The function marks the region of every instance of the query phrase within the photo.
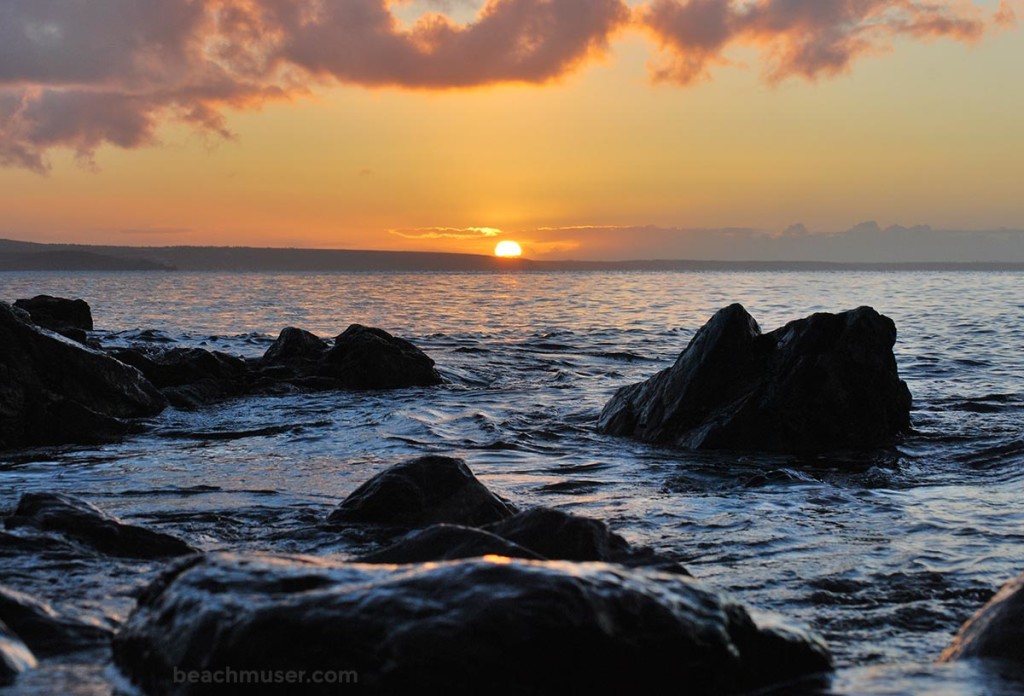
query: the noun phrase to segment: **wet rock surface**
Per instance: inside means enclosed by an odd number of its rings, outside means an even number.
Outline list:
[[[29,299],[19,299],[14,302],[14,307],[26,311],[29,315],[32,322],[41,327],[54,331],[74,340],[84,343],[86,339],[86,332],[94,329],[93,319],[90,306],[83,299],[69,299],[44,295],[39,295]]]
[[[434,367],[434,361],[410,342],[392,335],[381,329],[355,324],[335,338],[334,345],[316,369],[319,375],[336,379],[347,389],[391,389],[418,386],[422,387],[438,385],[443,381]]]
[[[545,560],[542,555],[490,532],[465,526],[446,524],[437,524],[408,534],[392,545],[359,558],[359,562],[401,564],[454,560],[492,555],[534,560]]]
[[[165,558],[197,553],[195,549],[177,537],[124,523],[87,502],[67,495],[39,493],[29,493],[22,496],[14,513],[3,520],[8,530],[26,527],[59,534],[105,554],[122,557],[146,559]]]
[[[464,461],[445,457],[426,457],[398,465],[386,470],[349,496],[330,518],[332,522],[376,522],[389,525],[420,526],[445,518],[442,522],[408,534],[388,547],[363,556],[361,560],[373,563],[406,563],[451,560],[490,555],[539,560],[602,561],[633,567],[656,567],[667,572],[689,574],[680,564],[643,547],[635,547],[600,520],[574,515],[550,508],[533,508],[519,512],[508,502],[488,490],[472,473]],[[500,518],[488,523],[480,522],[496,515]]]
[[[673,365],[644,382],[621,388],[604,407],[597,424],[600,432],[693,449],[726,449],[783,452],[812,452],[885,445],[910,428],[911,397],[906,384],[900,380],[892,349],[897,335],[894,323],[868,306],[837,314],[819,313],[793,322],[764,335],[754,320],[740,304],[733,304],[717,312],[697,333]]]
[[[964,625],[940,658],[941,663],[973,658],[987,658],[1003,660],[1015,663],[1019,667],[1024,667],[1024,573],[1004,585],[994,597],[971,618]]]
[[[659,556],[650,549],[632,546],[621,536],[611,531],[604,521],[570,514],[549,508],[531,508],[505,520],[486,526],[486,530],[552,560],[599,561],[618,563],[628,566],[658,566],[665,570],[686,573],[672,561]]]
[[[321,361],[330,348],[328,342],[308,331],[294,327],[289,327],[282,330],[276,340],[267,350],[260,360],[261,366],[266,367],[282,366],[286,367],[311,369],[317,363]]]
[[[420,527],[438,523],[446,523],[470,526],[480,526],[510,517],[517,511],[513,506],[489,491],[473,474],[463,460],[438,456],[425,456],[396,465],[372,478],[349,495],[329,517],[331,523],[372,523],[411,527]]]
[[[333,345],[307,331],[293,327],[285,328],[261,358],[248,360],[227,353],[199,348],[167,348],[162,346],[144,345],[116,349],[110,353],[113,357],[140,370],[177,409],[190,410],[245,395],[342,390],[381,390],[438,385],[442,382],[432,360],[411,343],[375,328],[353,325],[336,339]]]
[[[126,420],[156,415],[166,407],[167,401],[137,370],[101,353],[27,323],[8,304],[0,303],[0,449],[73,442],[96,443],[121,436],[133,428]]]
[[[616,565],[481,559],[437,564],[390,566],[330,563],[307,557],[215,554],[185,560],[152,584],[142,595],[138,607],[114,640],[114,660],[125,674],[149,693],[170,692],[175,670],[332,670],[357,676],[359,688],[368,693],[445,690],[509,693],[552,693],[614,688],[651,689],[673,683],[693,694],[732,693],[829,671],[831,664],[827,649],[813,635],[776,626],[759,627],[742,606],[685,578],[646,570],[630,570]],[[176,693],[214,693],[214,684],[176,685]],[[336,692],[338,685],[306,685],[313,692]]]
[[[62,616],[49,605],[26,594],[0,585],[0,622],[4,623],[26,643],[36,656],[45,657],[106,645],[113,634],[111,629],[97,623],[89,623]]]
[[[0,687],[8,686],[14,683],[18,676],[37,665],[37,661],[35,657],[21,639],[11,631],[4,623],[0,620]]]
[[[226,353],[198,348],[171,348],[173,349],[147,352],[139,349],[116,350],[112,355],[119,360],[136,368],[161,391],[171,404],[177,408],[188,410],[241,395],[248,391],[250,379],[246,362],[240,358]]]
[[[504,556],[539,561],[546,560],[543,556],[490,532],[456,524],[435,524],[423,529],[418,529],[402,537],[385,549],[358,558],[360,563],[428,563],[432,561],[453,561],[484,556]]]

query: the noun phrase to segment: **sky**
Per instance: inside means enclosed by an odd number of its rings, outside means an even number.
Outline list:
[[[529,257],[582,259],[795,257],[925,260],[1024,253],[1024,93],[1019,75],[1024,62],[1023,1],[1019,0],[17,0],[0,0],[0,237],[33,241],[128,245],[230,245],[489,252],[504,238],[519,241]]]

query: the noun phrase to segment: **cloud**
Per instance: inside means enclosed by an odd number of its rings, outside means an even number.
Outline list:
[[[294,3],[283,0],[266,3],[265,17],[283,32],[277,56],[314,74],[364,86],[392,86],[430,88],[466,87],[509,82],[543,83],[565,74],[587,59],[606,50],[609,35],[629,18],[629,11],[621,0],[493,0],[485,5],[473,23],[459,25],[442,13],[428,13],[407,30],[402,29],[386,3],[381,0],[352,0],[324,3],[314,12],[297,10]]]
[[[1017,26],[1017,16],[1016,12],[1019,7],[1024,4],[1021,0],[1001,0],[993,19],[994,23],[999,27],[1005,29],[1011,29]]]
[[[390,234],[406,239],[419,240],[453,239],[462,240],[467,240],[498,237],[503,232],[498,228],[478,227],[458,228],[448,227],[430,227],[422,228],[389,230]]]
[[[166,120],[177,120],[220,137],[230,137],[223,111],[225,107],[243,108],[288,95],[300,87],[288,82],[286,71],[267,64],[259,42],[246,43],[246,27],[235,11],[235,0],[138,2],[134,0],[95,0],[71,3],[64,0],[5,0],[0,7],[0,164],[45,172],[50,168],[45,154],[53,148],[71,149],[82,162],[91,165],[94,151],[104,143],[130,149],[158,143],[157,129]]]
[[[732,46],[754,46],[764,54],[764,76],[772,83],[794,75],[809,79],[845,73],[859,56],[890,49],[900,36],[921,39],[941,37],[970,42],[981,38],[989,26],[1011,22],[1012,11],[1006,0],[990,17],[968,3],[958,1],[880,0],[655,0],[638,11],[639,22],[650,32],[662,49],[661,61],[651,67],[656,80],[687,84],[709,77],[711,66],[727,62],[725,52]]]
[[[607,54],[612,37],[626,28],[641,29],[661,48],[661,59],[651,69],[656,81],[686,84],[708,77],[713,66],[730,62],[726,53],[734,46],[755,46],[764,52],[765,76],[773,82],[793,75],[812,79],[844,72],[862,54],[889,49],[897,38],[977,40],[991,27],[1012,25],[1019,0],[1004,0],[988,14],[961,0],[646,0],[371,0],[0,0],[0,164],[46,173],[50,151],[69,148],[88,167],[101,145],[134,148],[157,144],[161,125],[177,121],[217,138],[231,137],[226,110],[258,108],[269,101],[293,99],[324,83],[409,89],[451,89],[510,83],[544,84],[564,77]]]

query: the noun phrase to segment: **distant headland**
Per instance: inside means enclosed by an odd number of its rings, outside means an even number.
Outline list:
[[[143,247],[64,244],[48,244],[0,239],[0,271],[133,271],[322,272],[366,271],[447,272],[562,271],[812,271],[849,270],[1024,271],[1024,262],[932,262],[850,263],[815,261],[727,261],[703,260],[547,261],[522,258],[501,258],[488,255],[432,252],[203,246]]]

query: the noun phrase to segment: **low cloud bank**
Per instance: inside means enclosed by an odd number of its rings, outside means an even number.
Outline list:
[[[651,227],[580,227],[537,230],[521,233],[527,255],[537,259],[624,260],[682,259],[736,261],[818,261],[852,263],[930,262],[940,263],[1001,262],[1024,263],[1024,230],[939,230],[924,226],[883,228],[872,221],[838,233],[811,232],[799,224],[779,233],[742,229],[671,229]]]

